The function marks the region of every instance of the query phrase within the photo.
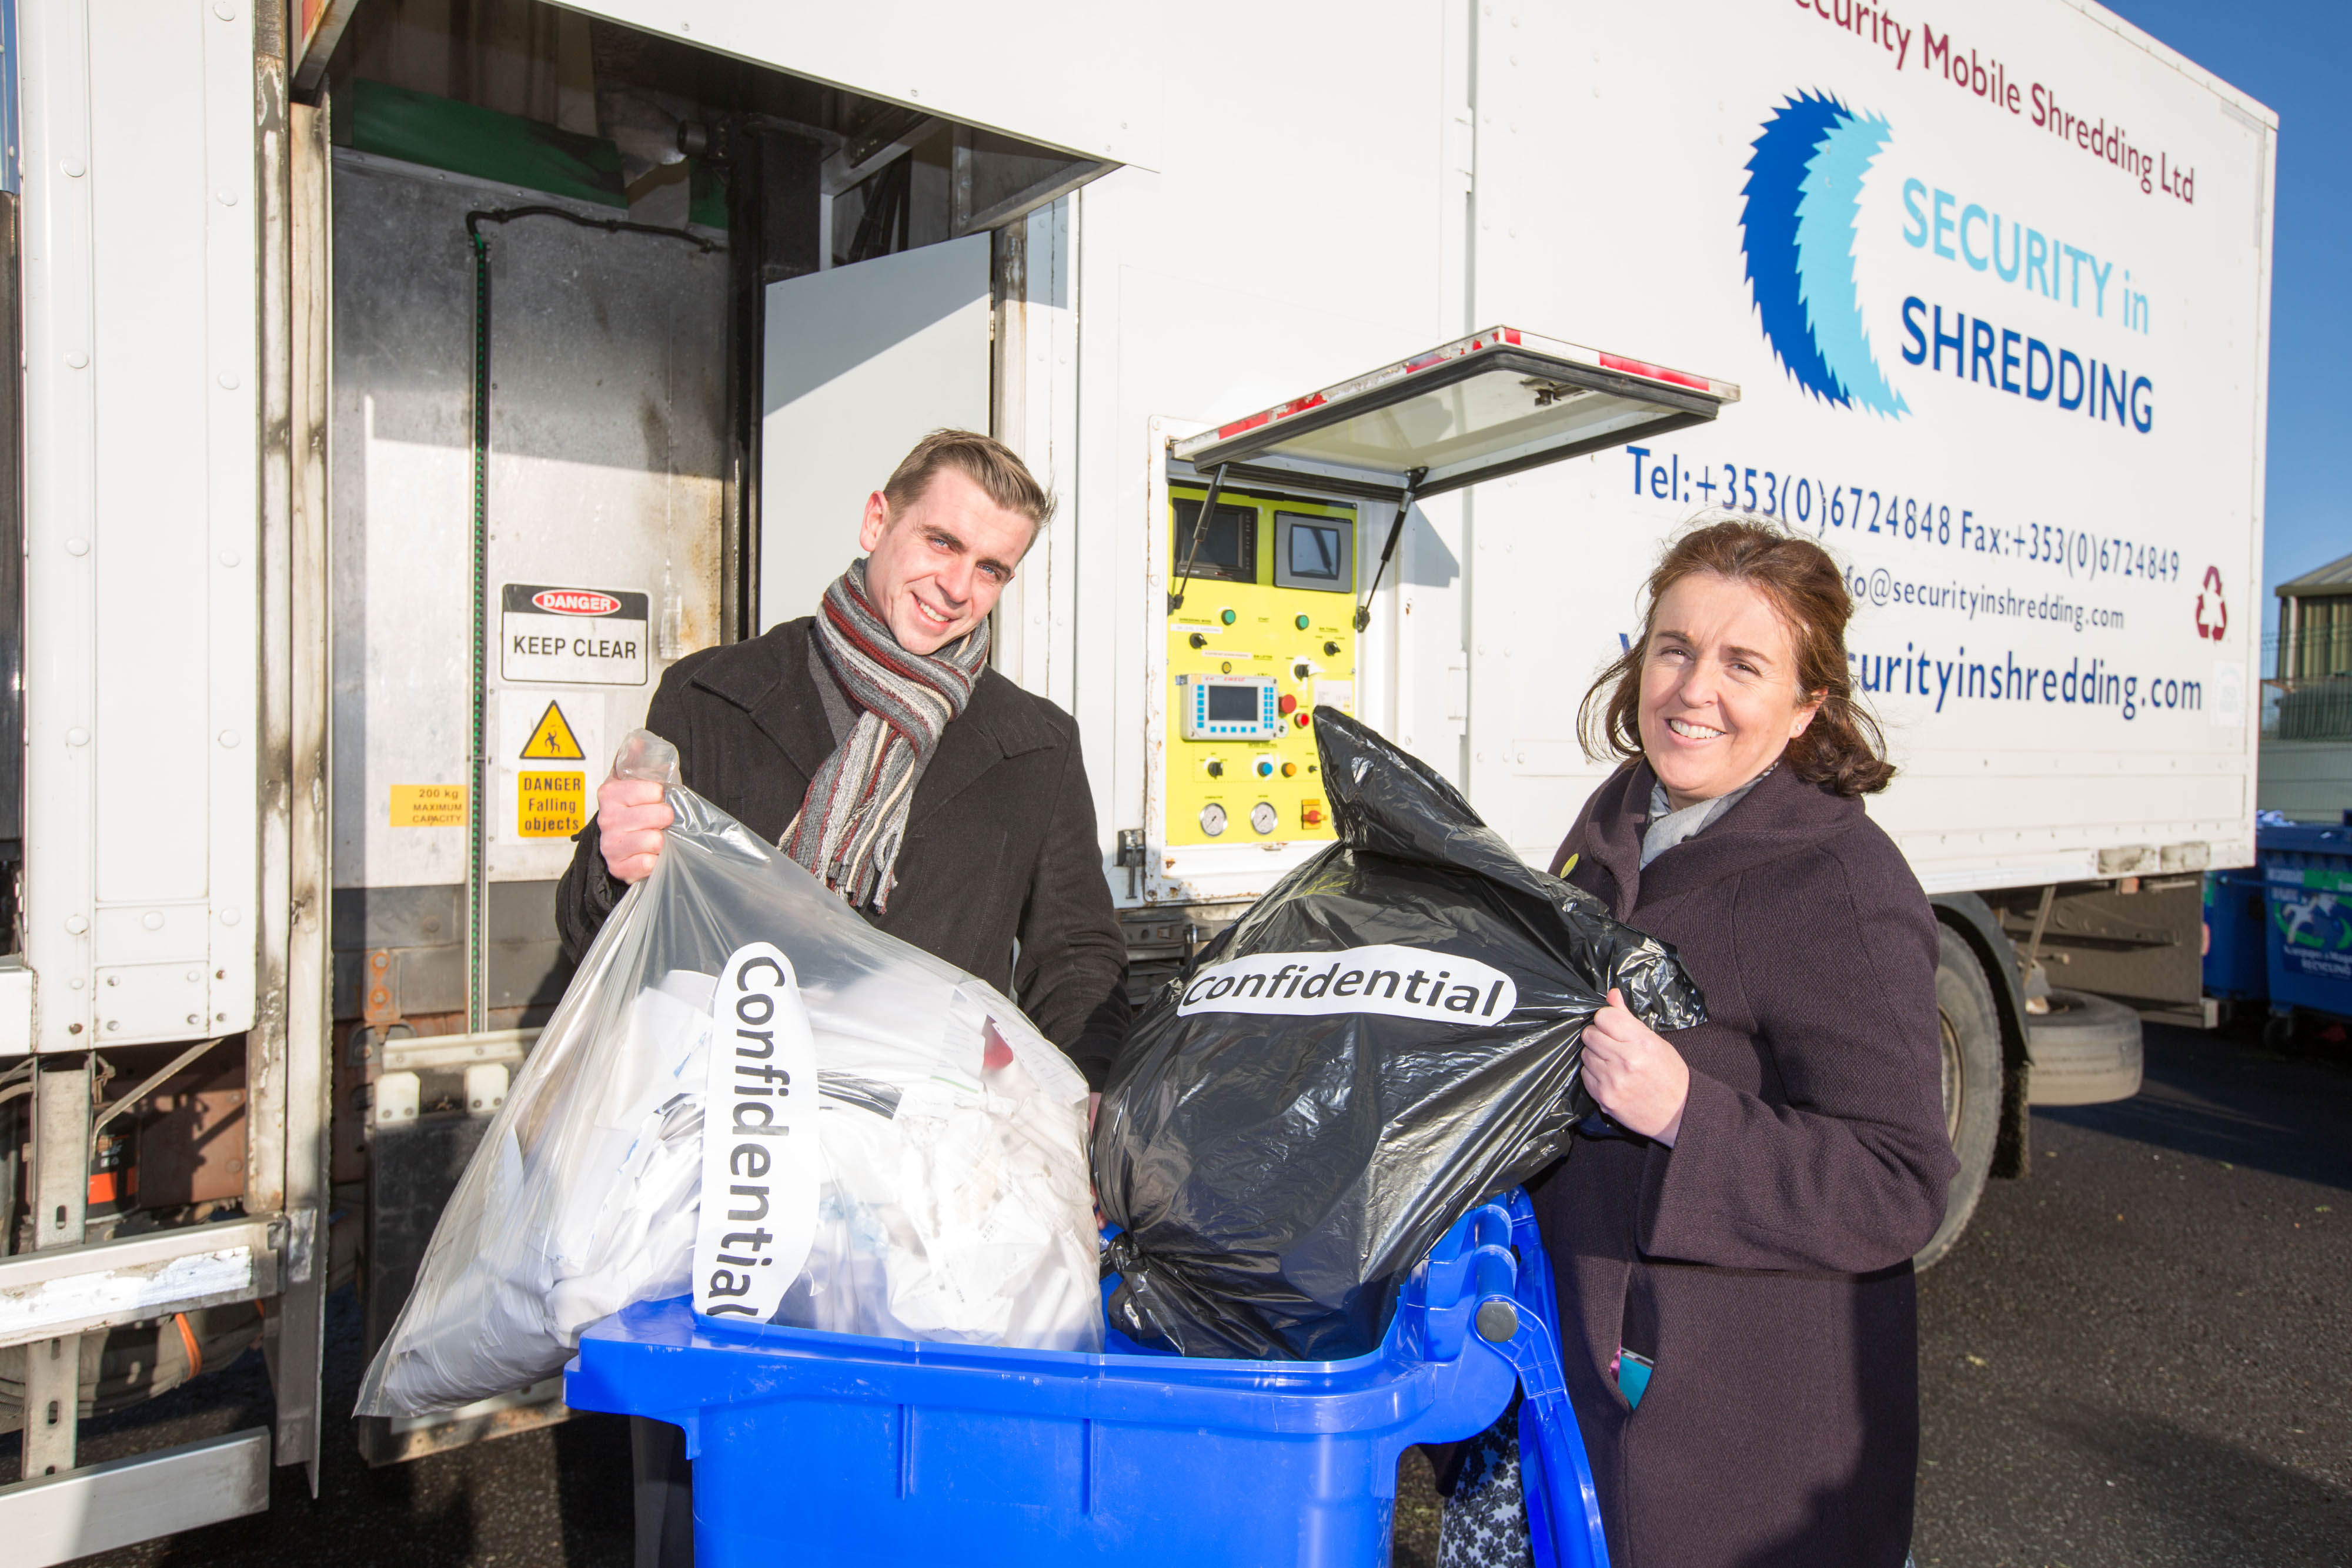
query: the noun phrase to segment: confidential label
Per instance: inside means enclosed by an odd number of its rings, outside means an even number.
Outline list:
[[[1517,1007],[1516,985],[1507,974],[1476,960],[1402,946],[1376,945],[1334,953],[1276,953],[1236,959],[1201,970],[1185,988],[1178,1012],[1239,1012],[1286,1015],[1373,1013],[1464,1024],[1486,1024],[1505,1020]]]
[[[694,1256],[693,1309],[708,1315],[771,1322],[812,1249],[816,1220],[818,1083],[812,1031],[789,958],[764,941],[736,949],[719,973],[711,1005],[713,1026],[706,1078],[701,1195]]]
[[[500,673],[505,681],[538,684],[643,685],[647,678],[648,595],[640,592],[508,582],[501,590]]]

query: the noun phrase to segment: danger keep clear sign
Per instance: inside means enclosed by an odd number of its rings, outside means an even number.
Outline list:
[[[641,685],[648,679],[648,595],[642,591],[509,583],[501,585],[499,672],[501,680],[534,683]]]
[[[521,841],[567,840],[583,827],[591,810],[592,772],[600,768],[603,751],[603,698],[591,694],[561,694],[509,688],[500,693],[501,771],[511,781],[497,827],[500,837]]]

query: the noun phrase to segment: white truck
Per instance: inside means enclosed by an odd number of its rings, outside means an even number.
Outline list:
[[[1903,774],[1870,808],[1904,848],[1943,919],[1948,1117],[1965,1168],[1929,1261],[1958,1236],[1990,1171],[2022,1175],[2027,1104],[2132,1092],[2142,1010],[2196,1011],[2199,874],[2251,860],[2273,115],[2091,3],[1990,0],[1938,19],[1839,0],[1709,0],[1666,14],[1577,0],[1407,0],[1170,10],[1074,0],[818,7],[711,0],[430,5],[422,0],[0,0],[17,466],[5,486],[20,787],[0,788],[13,952],[0,966],[0,1400],[16,1388],[26,1479],[0,1490],[15,1560],[49,1563],[266,1507],[272,1464],[318,1464],[327,1293],[355,1278],[371,1346],[396,1312],[441,1202],[565,980],[551,894],[608,756],[671,660],[803,614],[852,550],[856,504],[917,434],[943,423],[992,430],[1024,454],[1062,505],[997,612],[999,667],[1077,716],[1139,993],[1328,836],[1307,716],[1321,701],[1364,716],[1444,771],[1522,853],[1542,862],[1603,770],[1576,742],[1578,698],[1635,625],[1635,590],[1671,532],[1711,506],[1772,515],[1834,551],[1863,605],[1848,641]],[[102,1463],[77,1463],[77,1422],[169,1386],[260,1340],[278,1390],[274,1426]],[[564,1417],[553,1383],[433,1421],[360,1424],[375,1463]]]

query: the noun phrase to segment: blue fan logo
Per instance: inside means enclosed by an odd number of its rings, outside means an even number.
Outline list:
[[[1864,176],[1892,132],[1884,117],[1856,113],[1831,96],[1798,92],[1776,110],[1752,144],[1742,218],[1747,273],[1765,335],[1788,371],[1812,395],[1841,406],[1861,406],[1892,418],[1910,412],[1907,403],[1889,383],[1872,350],[1861,311],[1853,258]]]

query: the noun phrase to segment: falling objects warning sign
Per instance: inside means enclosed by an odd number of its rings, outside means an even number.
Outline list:
[[[583,772],[523,770],[517,774],[517,836],[525,839],[568,838],[579,831],[585,822],[586,779]]]
[[[601,694],[508,688],[499,694],[500,804],[494,820],[499,838],[524,842],[567,839],[581,831],[593,809],[593,770],[602,778],[604,700]]]
[[[550,700],[520,752],[520,759],[527,761],[584,761],[585,754],[557,701]]]

